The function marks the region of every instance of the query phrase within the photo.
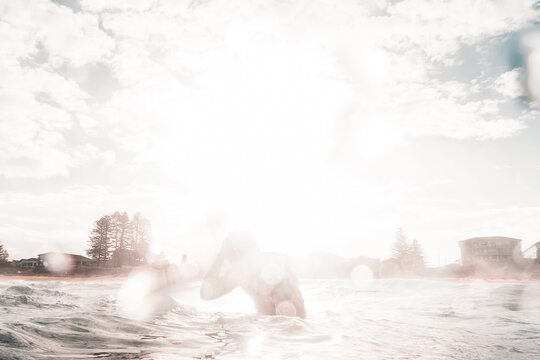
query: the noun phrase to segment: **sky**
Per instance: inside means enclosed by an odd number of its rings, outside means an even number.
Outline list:
[[[84,254],[93,221],[114,211],[141,212],[152,222],[152,250],[176,262],[184,252],[195,258],[214,253],[223,237],[233,229],[251,230],[264,250],[300,255],[325,250],[343,256],[390,257],[394,234],[399,227],[422,244],[430,265],[450,263],[460,258],[457,241],[471,237],[496,235],[520,238],[524,249],[540,239],[540,116],[538,102],[540,91],[540,4],[535,1],[507,0],[434,1],[420,0],[313,1],[165,0],[0,0],[0,240],[15,259],[53,250]]]

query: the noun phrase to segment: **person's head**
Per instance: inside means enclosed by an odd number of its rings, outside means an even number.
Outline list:
[[[223,242],[222,249],[225,259],[231,262],[236,262],[245,260],[256,256],[259,254],[260,250],[254,235],[250,232],[237,230],[228,234]]]

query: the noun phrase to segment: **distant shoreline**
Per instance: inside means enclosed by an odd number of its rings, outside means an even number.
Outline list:
[[[79,274],[67,275],[39,274],[0,274],[0,282],[19,280],[33,282],[45,282],[49,281],[72,282],[113,282],[126,280],[129,276],[129,272],[112,274],[95,274],[83,275]],[[512,283],[519,284],[540,282],[538,278],[521,279],[515,278],[492,278],[470,277],[386,277],[372,280],[427,280],[439,282],[470,283],[478,282],[495,283]],[[349,280],[345,278],[318,278],[308,277],[299,279],[303,280]]]
[[[129,274],[101,275],[92,275],[88,276],[74,275],[67,275],[63,276],[53,275],[41,275],[5,274],[0,274],[0,282],[14,280],[21,280],[35,282],[55,281],[72,282],[100,282],[121,281],[125,280]]]
[[[438,282],[468,283],[475,283],[479,282],[488,283],[496,283],[517,284],[532,283],[536,283],[540,282],[540,279],[523,279],[501,278],[445,278],[423,277],[419,277],[415,278],[384,278],[387,279],[409,279],[428,280]]]
[[[0,269],[0,281],[16,280],[35,281],[63,281],[70,282],[77,281],[81,282],[86,281],[121,281],[128,277],[132,269],[104,269],[78,270],[66,273],[54,273],[42,271],[25,270],[21,270],[5,267]]]

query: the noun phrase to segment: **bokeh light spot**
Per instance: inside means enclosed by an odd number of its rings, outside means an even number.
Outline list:
[[[353,284],[356,289],[364,289],[368,287],[373,279],[373,273],[369,267],[361,265],[354,267],[350,274],[350,278]]]

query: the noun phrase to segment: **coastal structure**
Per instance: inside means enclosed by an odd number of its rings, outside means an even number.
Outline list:
[[[481,263],[495,265],[514,265],[520,261],[523,257],[521,250],[521,240],[513,238],[497,236],[492,237],[477,237],[459,241],[459,245],[461,250],[461,255],[462,265],[473,265]]]
[[[535,262],[540,263],[540,242],[536,242],[536,243],[532,245],[525,250],[523,252],[523,256],[525,259],[529,259],[534,261]]]
[[[38,257],[38,266],[48,271],[57,272],[64,272],[79,269],[94,267],[96,266],[96,262],[93,260],[88,258],[81,255],[60,253],[58,252],[47,252],[49,253],[39,254]]]
[[[19,261],[18,267],[22,269],[31,269],[37,267],[39,262],[37,258],[30,258],[26,259],[22,259],[20,260]]]

